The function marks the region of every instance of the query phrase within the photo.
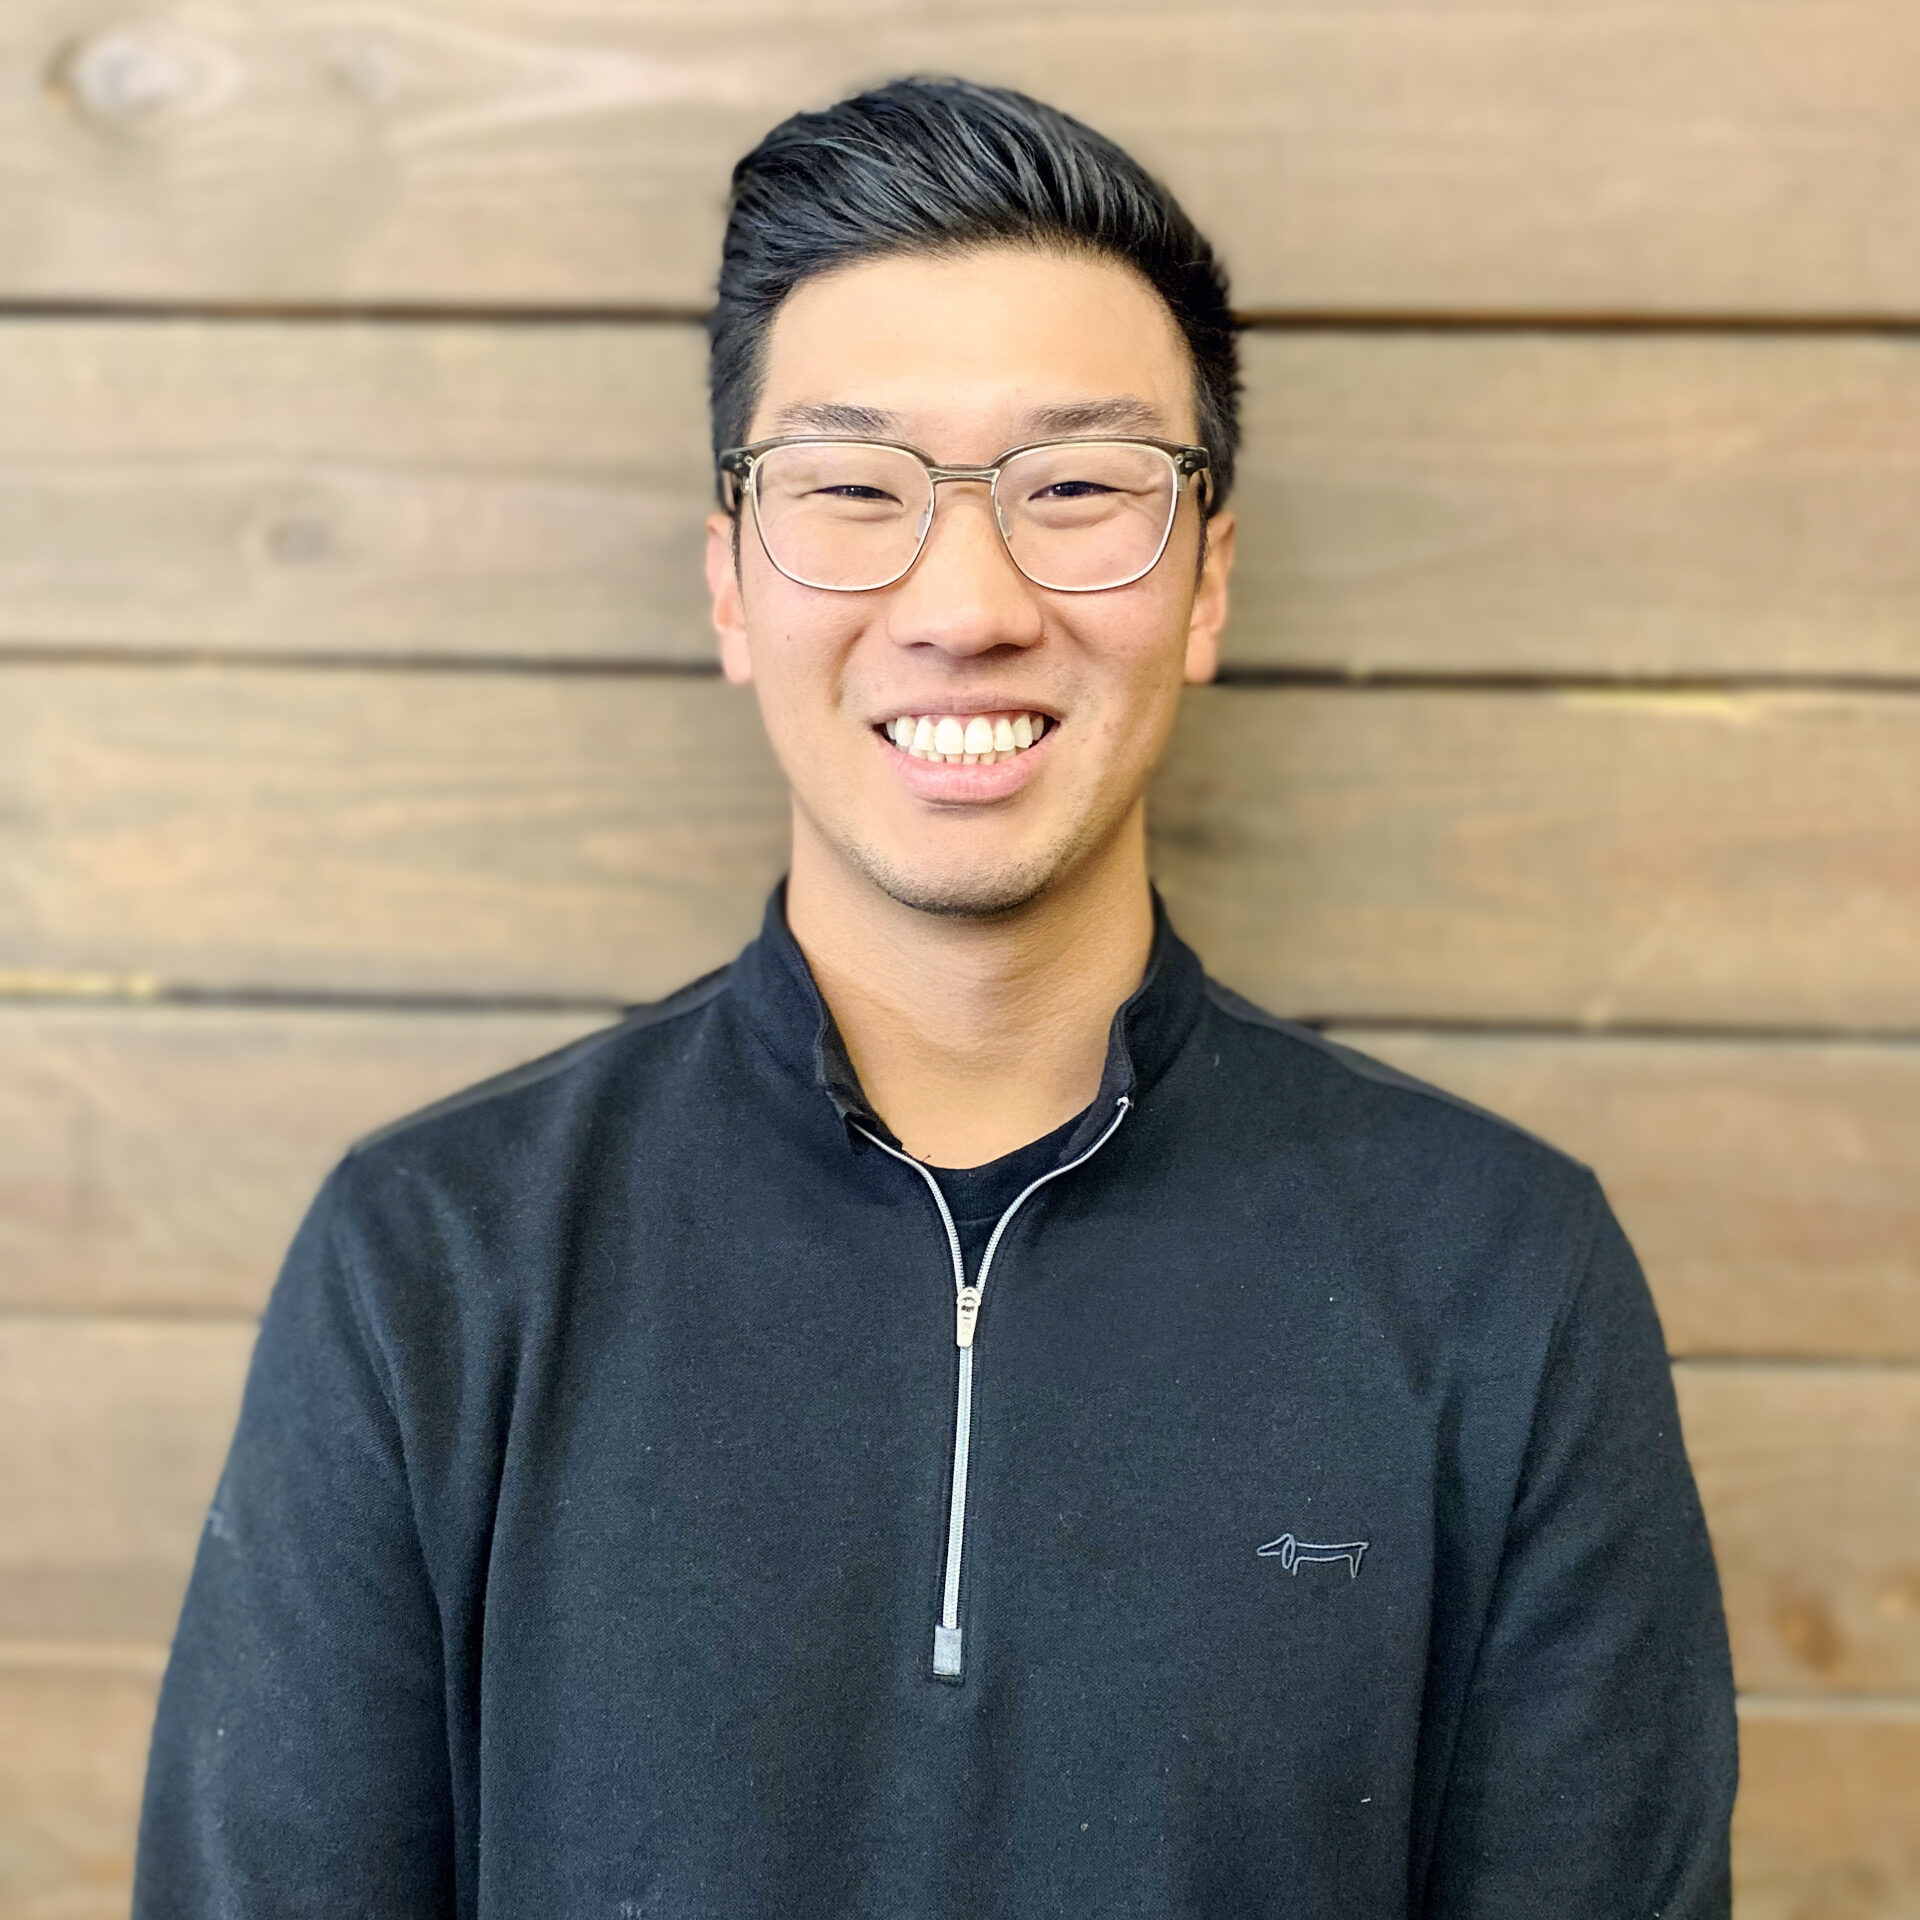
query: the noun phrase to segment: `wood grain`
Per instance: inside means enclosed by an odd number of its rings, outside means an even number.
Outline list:
[[[18,320],[0,324],[0,562],[0,646],[681,661],[711,660],[700,556],[708,487],[703,336],[692,325],[408,325]],[[1240,561],[1228,651],[1233,663],[1371,673],[1920,675],[1920,353],[1880,340],[1307,333],[1249,335]]]
[[[301,1211],[343,1146],[366,1129],[590,1029],[598,1016],[402,1010],[102,1006],[21,1003],[0,1007],[0,1308],[246,1315],[257,1311]],[[1646,1265],[1674,1354],[1920,1359],[1920,1051],[1908,1045],[1434,1033],[1342,1028],[1337,1037],[1529,1126],[1598,1169]]]
[[[431,673],[17,668],[0,682],[0,969],[106,972],[223,987],[266,985],[647,999],[725,958],[756,929],[763,897],[785,861],[785,800],[750,697],[715,681]]]
[[[508,655],[674,660],[712,658],[699,546],[709,499],[702,336],[692,327],[295,326],[253,323],[18,321],[0,326],[0,626],[0,644],[302,653]]]
[[[327,1169],[360,1133],[498,1071],[556,1048],[598,1023],[593,1015],[472,1014],[426,1011],[151,1008],[0,1004],[0,1309],[253,1315],[258,1312],[296,1224]]]
[[[1823,695],[1627,696],[1229,689],[1191,698],[1154,797],[1157,872],[1176,919],[1222,977],[1278,1010],[1322,1018],[1893,1029],[1920,1026],[1920,698]],[[726,958],[749,933],[784,853],[783,792],[747,695],[714,681],[530,674],[0,668],[0,973],[118,975],[216,990],[254,987],[647,998]]]
[[[1337,1037],[1526,1126],[1596,1168],[1642,1260],[1655,1293],[1672,1354],[1920,1359],[1920,1047],[1911,1045],[1338,1029]]]
[[[138,1811],[158,1679],[157,1658],[90,1665],[48,1664],[0,1648],[0,1920],[125,1920],[129,1904]]]
[[[204,1518],[232,1432],[254,1333],[252,1321],[174,1323],[103,1317],[0,1317],[0,1637],[52,1640],[164,1641],[170,1638]]]
[[[535,0],[382,0],[345,12],[316,0],[251,11],[186,0],[160,13],[105,14],[81,0],[22,0],[0,23],[0,62],[25,78],[0,109],[0,260],[14,298],[610,302],[701,308],[712,284],[727,169],[764,128],[792,110],[898,71],[959,71],[1027,86],[1104,127],[1168,177],[1235,266],[1239,301],[1250,310],[1913,312],[1920,303],[1920,205],[1906,187],[1920,100],[1920,24],[1898,0],[1861,0],[1821,10],[1817,43],[1805,9],[1776,0],[1591,0],[1577,8],[1467,0],[1444,9],[1231,0],[1070,0],[1045,8],[988,0],[958,11],[921,0],[683,0],[642,9],[586,0],[559,13]]]
[[[1920,1370],[1909,1368],[1685,1364],[1674,1369],[1684,1430],[1715,1548],[1728,1615],[1736,1679],[1743,1689],[1788,1694],[1920,1692]]]
[[[1817,676],[1920,673],[1920,355],[1910,343],[1861,339],[1325,333],[1247,338],[1244,459],[1231,660],[1365,672],[1704,676],[1782,671]]]
[[[1402,693],[1235,689],[1190,699],[1154,799],[1157,873],[1174,917],[1222,977],[1274,1009],[1321,1017],[1565,1024],[1888,1029],[1912,1026],[1920,999],[1920,700],[1809,695]]]
[[[228,1442],[252,1335],[251,1323],[19,1315],[0,1318],[0,1636],[50,1640],[150,1640],[170,1635],[202,1520]],[[1685,1364],[1676,1369],[1687,1439],[1714,1536],[1742,1687],[1784,1693],[1920,1691],[1920,1370]]]
[[[1920,1910],[1920,1824],[1913,1817],[1920,1800],[1920,1701],[1890,1701],[1837,1712],[1830,1704],[1751,1700],[1743,1702],[1740,1723],[1742,1785],[1733,1823],[1736,1920],[1904,1920]]]

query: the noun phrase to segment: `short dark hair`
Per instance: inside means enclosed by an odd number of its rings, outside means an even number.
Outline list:
[[[709,386],[714,455],[742,443],[759,393],[765,336],[780,305],[803,280],[854,262],[893,254],[946,253],[998,242],[1110,255],[1139,272],[1169,307],[1192,357],[1200,438],[1211,456],[1210,512],[1230,491],[1238,442],[1238,347],[1225,274],[1211,247],[1168,190],[1115,143],[1063,112],[1016,92],[955,79],[901,78],[820,111],[796,114],[776,127],[734,168],[717,298],[710,320]]]

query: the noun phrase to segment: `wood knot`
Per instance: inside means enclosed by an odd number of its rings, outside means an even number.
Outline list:
[[[1847,1646],[1829,1606],[1820,1598],[1803,1593],[1790,1593],[1780,1596],[1774,1608],[1774,1624],[1781,1639],[1798,1662],[1813,1673],[1830,1677],[1845,1661]]]
[[[67,97],[82,116],[104,127],[121,128],[142,125],[210,90],[210,62],[202,55],[147,32],[117,29],[84,38],[68,46],[54,63],[50,79],[56,91]]]
[[[307,514],[286,514],[269,521],[265,527],[263,543],[268,554],[275,562],[292,566],[311,565],[328,558],[333,546],[331,530],[323,520]]]
[[[401,80],[400,63],[390,49],[376,41],[362,38],[347,44],[328,61],[325,72],[338,91],[365,107],[380,108],[390,105],[398,92]]]

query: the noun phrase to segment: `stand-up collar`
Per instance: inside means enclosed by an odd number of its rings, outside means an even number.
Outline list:
[[[867,1147],[862,1127],[897,1147],[900,1143],[876,1113],[860,1084],[834,1019],[786,922],[784,879],[770,895],[759,936],[744,949],[730,970],[731,987],[742,1013],[781,1066],[813,1087],[838,1115],[855,1152]],[[1075,1158],[1110,1121],[1122,1094],[1137,1102],[1171,1063],[1200,1016],[1205,975],[1197,956],[1172,929],[1158,892],[1153,893],[1153,935],[1148,963],[1139,987],[1114,1013],[1099,1092],[1062,1149],[1061,1159]]]

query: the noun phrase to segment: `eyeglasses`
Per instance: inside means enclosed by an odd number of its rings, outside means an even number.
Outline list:
[[[1166,549],[1185,480],[1210,475],[1206,449],[1147,439],[1061,439],[1015,448],[984,467],[941,467],[912,447],[879,441],[790,436],[729,450],[718,461],[727,511],[738,514],[742,495],[750,502],[760,540],[775,569],[798,584],[835,591],[870,591],[892,585],[911,569],[927,542],[939,484],[965,481],[989,486],[996,526],[1014,566],[1034,584],[1054,591],[1093,592],[1129,585],[1153,569]]]

